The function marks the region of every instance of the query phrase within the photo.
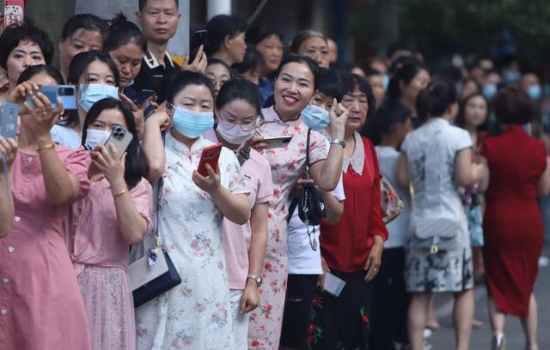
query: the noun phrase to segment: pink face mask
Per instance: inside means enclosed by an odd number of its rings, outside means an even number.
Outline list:
[[[223,139],[231,144],[240,145],[252,138],[254,136],[256,124],[244,125],[240,125],[234,124],[220,118],[216,129],[220,135]]]

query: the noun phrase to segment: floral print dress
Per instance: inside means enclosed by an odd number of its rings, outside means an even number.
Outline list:
[[[260,298],[260,307],[250,313],[249,336],[249,348],[254,349],[271,350],[279,348],[288,272],[288,247],[287,224],[288,210],[287,205],[290,193],[305,167],[307,132],[308,128],[300,119],[292,121],[284,122],[280,119],[273,107],[261,110],[264,117],[263,123],[257,128],[257,132],[264,137],[292,136],[290,143],[284,148],[265,149],[263,153],[270,163],[274,189],[273,198],[270,203],[268,221],[268,239],[264,267],[262,271],[263,285],[259,288]],[[327,150],[324,136],[316,132],[312,132],[310,143],[310,164],[326,159]]]
[[[222,245],[222,234],[221,225],[223,216],[208,194],[197,187],[191,178],[193,170],[197,168],[203,147],[214,144],[202,138],[198,139],[190,149],[169,134],[166,137],[166,167],[158,205],[158,227],[161,244],[168,252],[182,279],[181,284],[136,309],[137,349],[191,349],[210,350],[229,349],[231,342],[231,320],[229,291]],[[234,194],[248,193],[240,171],[238,160],[230,150],[223,148],[219,160],[219,166],[222,185]]]

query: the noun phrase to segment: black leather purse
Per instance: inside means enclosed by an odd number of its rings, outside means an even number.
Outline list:
[[[148,250],[146,256],[129,265],[129,274],[135,308],[164,293],[182,283],[182,280],[167,251],[160,247],[159,240],[158,215],[158,204],[163,181],[161,176],[157,183],[155,226],[155,247]]]
[[[326,218],[326,208],[320,191],[313,182],[308,181],[303,186],[300,191],[298,199],[298,213],[301,220],[307,225],[319,225],[324,218]],[[309,157],[310,149],[309,151],[310,141],[311,129],[308,129],[306,148],[306,179],[310,181],[310,161]]]

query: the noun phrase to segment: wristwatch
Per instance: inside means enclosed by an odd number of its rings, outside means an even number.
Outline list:
[[[248,274],[247,277],[247,279],[254,279],[252,280],[256,281],[258,289],[260,287],[261,287],[263,280],[260,276],[253,274]]]
[[[345,140],[338,139],[334,139],[329,143],[331,144],[335,144],[340,145],[344,148],[345,148],[347,144]]]

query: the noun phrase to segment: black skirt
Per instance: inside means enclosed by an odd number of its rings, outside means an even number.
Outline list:
[[[325,292],[316,291],[310,318],[311,322],[308,330],[309,349],[321,350],[346,349],[368,350],[369,346],[370,319],[370,311],[373,294],[373,282],[365,282],[366,271],[361,271],[349,273],[331,270],[332,274],[347,282],[339,297],[335,297]]]

